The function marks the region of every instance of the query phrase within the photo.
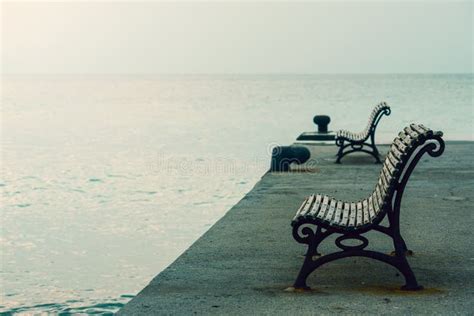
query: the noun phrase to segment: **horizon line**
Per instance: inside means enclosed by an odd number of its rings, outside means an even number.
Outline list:
[[[63,73],[0,73],[0,76],[304,76],[327,75],[472,75],[474,74],[471,70],[471,72],[397,72],[371,72],[363,73],[365,72],[331,73],[309,73],[287,72],[277,73],[279,72],[245,73],[246,72],[240,73],[212,73],[199,72],[193,73],[162,73],[158,72],[154,73],[135,73],[137,72],[129,73],[124,72],[122,73],[81,73],[77,72]]]

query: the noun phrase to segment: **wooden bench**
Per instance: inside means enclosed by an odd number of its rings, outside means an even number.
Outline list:
[[[338,200],[327,195],[317,194],[307,197],[292,220],[293,236],[299,243],[307,244],[308,248],[303,265],[293,287],[301,289],[308,289],[306,279],[315,269],[324,264],[337,259],[354,256],[362,256],[372,258],[390,264],[396,268],[404,275],[406,283],[401,289],[408,290],[416,290],[421,289],[407,260],[406,256],[409,251],[405,242],[400,233],[399,221],[401,201],[406,184],[412,172],[425,152],[434,157],[441,156],[445,147],[441,132],[434,132],[422,125],[412,124],[402,131],[395,139],[385,159],[378,181],[372,194],[363,200],[353,202],[349,201]],[[392,238],[395,250],[392,256],[384,253],[364,249],[368,246],[368,239],[362,235],[371,230],[377,231]],[[333,234],[339,235],[335,240],[336,246],[342,250],[321,257],[317,249],[324,239]],[[384,226],[379,223],[387,216],[389,226]],[[351,246],[342,242],[352,239],[352,245],[355,239],[357,245]]]
[[[365,152],[375,157],[377,163],[380,163],[379,154],[375,144],[375,130],[380,120],[383,115],[390,115],[391,111],[390,107],[383,101],[374,108],[369,118],[368,124],[364,130],[359,133],[355,133],[345,130],[340,130],[336,132],[336,136],[335,138],[336,144],[339,148],[336,162],[339,163],[342,158],[347,154],[360,151],[361,152]],[[368,141],[370,137],[370,143]]]

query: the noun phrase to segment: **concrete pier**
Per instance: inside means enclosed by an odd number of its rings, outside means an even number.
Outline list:
[[[306,245],[299,244],[292,238],[290,222],[303,198],[312,193],[325,193],[339,198],[356,200],[368,196],[375,186],[381,166],[373,163],[374,158],[363,154],[344,157],[342,166],[334,164],[336,150],[334,146],[310,146],[311,160],[299,167],[307,172],[267,173],[244,198],[172,264],[157,276],[138,295],[119,311],[119,315],[159,315],[228,314],[232,315],[341,314],[471,314],[474,310],[474,249],[473,245],[474,217],[474,142],[447,142],[445,153],[439,158],[425,156],[419,163],[406,188],[401,211],[401,229],[408,246],[416,254],[408,259],[419,281],[426,289],[418,292],[405,292],[398,290],[404,281],[394,268],[384,263],[364,258],[348,258],[330,263],[315,271],[307,280],[314,291],[303,293],[285,291],[293,282],[302,264]],[[388,253],[394,249],[386,235],[369,233],[370,248]],[[323,254],[338,250],[330,238],[320,246]],[[380,153],[387,152],[388,146],[379,146]]]

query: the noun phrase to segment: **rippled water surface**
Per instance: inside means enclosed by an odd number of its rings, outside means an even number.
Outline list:
[[[0,312],[45,312],[98,313],[115,311],[128,301],[158,273],[168,265],[248,191],[269,166],[269,148],[275,144],[290,144],[301,131],[314,129],[312,115],[327,114],[332,118],[331,128],[362,130],[372,107],[383,99],[392,106],[392,116],[383,118],[377,136],[379,141],[389,142],[403,126],[414,120],[444,131],[446,139],[473,139],[472,75],[370,75],[364,76],[154,76],[140,77],[80,76],[2,77],[2,170],[0,185],[2,191],[1,214],[1,291]]]

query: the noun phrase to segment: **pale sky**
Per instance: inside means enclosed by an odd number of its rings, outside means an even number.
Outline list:
[[[2,73],[95,73],[99,74],[222,73],[465,73],[472,73],[473,57],[473,2],[403,2],[399,1],[341,2],[220,2],[63,2],[2,2],[1,33]]]

